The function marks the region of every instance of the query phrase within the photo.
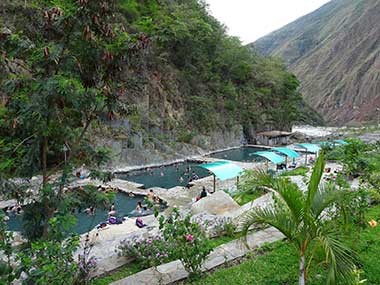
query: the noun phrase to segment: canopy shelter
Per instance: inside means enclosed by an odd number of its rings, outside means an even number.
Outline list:
[[[293,159],[293,160],[301,155],[297,152],[291,149],[284,147],[274,147],[276,148],[272,148],[272,150],[280,153],[285,155],[285,164],[287,164],[287,159],[288,157]]]
[[[308,152],[314,153],[317,154],[321,149],[320,145],[307,143],[303,143],[301,144],[297,144],[297,146],[301,146],[299,147],[306,149],[307,151],[305,155],[305,165],[307,164],[307,160]]]
[[[317,142],[318,145],[323,146],[328,146],[333,145],[336,143],[329,141],[320,141],[322,142]]]
[[[273,152],[269,151],[261,151],[251,154],[254,155],[255,155],[266,158],[267,162],[266,160],[267,169],[269,168],[268,165],[268,161],[270,161],[275,164],[277,165],[278,164],[284,163],[285,161],[284,157],[277,154]]]
[[[347,141],[343,140],[334,140],[334,142],[340,145],[348,145],[349,143]]]
[[[309,152],[314,153],[318,153],[320,151],[321,147],[316,144],[304,143],[300,143],[302,144],[296,144],[297,146],[301,146],[300,147],[305,149]]]
[[[208,170],[213,173],[214,178],[213,189],[215,193],[216,187],[216,178],[217,178],[223,181],[229,179],[237,177],[237,181],[239,176],[243,173],[243,169],[237,165],[230,162],[225,161],[222,161],[218,162],[205,164],[198,166]]]

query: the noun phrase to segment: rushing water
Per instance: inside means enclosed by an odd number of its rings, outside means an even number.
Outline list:
[[[262,161],[264,160],[260,157],[259,157],[252,154],[258,151],[263,151],[268,150],[264,148],[252,147],[239,147],[241,148],[237,148],[224,151],[215,153],[210,155],[211,157],[221,159],[243,162],[255,162]]]
[[[183,162],[170,165],[151,168],[147,168],[142,170],[138,170],[125,173],[116,174],[117,178],[143,184],[146,189],[153,187],[159,187],[168,189],[177,186],[186,186],[190,182],[193,172],[199,179],[206,177],[210,175],[209,171],[200,167],[199,168],[200,163],[188,162]]]
[[[84,209],[80,211],[76,211],[77,223],[73,228],[73,232],[80,234],[87,232],[92,229],[100,223],[107,221],[109,209],[95,208],[95,215],[88,215]],[[127,217],[140,216],[149,214],[153,213],[149,210],[141,213],[137,213],[134,211],[138,201],[143,201],[144,196],[138,195],[131,197],[124,193],[120,192],[116,194],[114,204],[115,202],[116,216],[119,217]],[[9,214],[10,219],[8,220],[7,225],[8,230],[15,231],[20,231],[22,227],[22,215]],[[162,209],[165,205],[161,205]]]

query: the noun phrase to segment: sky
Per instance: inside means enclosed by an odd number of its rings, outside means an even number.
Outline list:
[[[214,17],[227,26],[228,30],[228,34],[239,37],[245,44],[253,42],[257,39],[273,31],[278,29],[302,16],[315,10],[331,0],[205,0],[209,5],[209,10]]]

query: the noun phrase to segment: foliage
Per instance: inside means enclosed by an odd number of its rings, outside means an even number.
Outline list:
[[[174,209],[171,215],[167,219],[161,216],[159,220],[162,233],[165,240],[171,247],[170,255],[174,258],[181,260],[182,264],[189,273],[190,277],[197,276],[200,272],[201,267],[207,256],[212,250],[212,248],[206,236],[204,231],[201,230],[200,226],[196,223],[191,222],[191,217],[189,216],[182,218],[178,210]]]
[[[263,179],[268,179],[266,173],[259,171],[250,170],[246,170],[240,179],[241,179],[238,185],[238,188],[236,192],[232,194],[233,199],[240,205],[243,205],[254,200],[259,197],[266,193],[265,188],[263,188],[261,183]]]
[[[346,227],[351,224],[354,224],[361,227],[365,227],[366,223],[365,217],[365,213],[369,206],[369,202],[370,192],[366,189],[361,187],[355,191],[349,191],[344,194],[341,200],[336,204],[336,208],[332,216],[337,219],[342,218],[343,220],[342,222]]]
[[[294,247],[287,241],[280,241],[259,249],[256,255],[244,261],[240,264],[227,268],[223,268],[209,274],[201,280],[191,284],[209,284],[220,285],[228,283],[233,284],[296,284],[298,272],[297,257],[294,253]],[[359,266],[353,271],[354,279],[352,283],[338,283],[336,284],[355,285],[361,284],[374,285],[380,284],[380,273],[378,269],[378,248],[380,241],[380,225],[372,228],[368,224],[364,229],[354,224],[347,232],[348,236],[344,235],[344,243],[355,251],[359,259]],[[327,267],[320,264],[324,261],[323,257],[317,254],[314,261],[310,264],[308,284],[315,285],[322,285],[326,284],[325,279],[320,277],[327,274]],[[376,206],[372,208],[367,208],[365,217],[367,221],[373,219],[377,220],[380,215],[380,207]],[[367,282],[357,283],[365,279]]]
[[[93,248],[94,244],[90,239],[90,235],[88,234],[87,234],[84,241],[82,253],[78,254],[78,274],[76,282],[79,284],[89,284],[90,282],[90,273],[95,270],[97,264],[96,259],[95,257],[91,255],[91,252]],[[97,238],[99,233],[95,233],[95,238]]]
[[[92,279],[90,284],[99,285],[104,285],[109,284],[115,281],[122,279],[136,273],[144,269],[136,262],[132,262],[119,268],[115,271],[113,272],[109,275],[104,276],[94,279]]]
[[[42,202],[36,201],[24,207],[22,233],[27,239],[33,241],[37,240],[43,236],[44,226],[48,222],[48,229],[54,230],[47,236],[51,239],[60,240],[64,239],[72,232],[72,228],[76,222],[75,216],[71,214],[73,209],[81,209],[96,205],[100,207],[108,208],[110,204],[114,199],[115,194],[111,192],[105,193],[97,191],[97,188],[93,186],[86,186],[67,189],[63,193],[59,194],[53,190],[52,186],[48,185],[42,192],[42,195],[49,195],[49,204],[53,211],[53,215],[48,216],[48,209],[45,208]]]
[[[348,139],[348,144],[335,147],[325,147],[327,150],[327,154],[326,158],[329,160],[334,160],[338,161],[342,163],[344,167],[344,171],[347,175],[356,177],[365,172],[369,165],[368,157],[367,156],[367,152],[374,148],[374,145],[370,145],[365,143],[358,139]]]
[[[0,259],[0,284],[10,284],[19,277],[21,272],[14,270],[12,262],[12,255],[14,254],[14,250],[12,246],[13,236],[13,232],[7,232],[6,229],[5,215],[1,211],[0,216],[0,251],[2,252],[2,256]]]
[[[63,242],[51,240],[51,241],[40,240],[32,243],[29,248],[19,253],[20,265],[20,269],[26,274],[26,278],[23,284],[62,284],[62,282],[73,285],[77,277],[78,265],[75,261],[73,255],[79,244],[79,238],[74,236],[69,238]]]
[[[197,221],[191,221],[191,216],[182,217],[177,209],[174,209],[172,213],[166,218],[161,215],[159,219],[160,225],[160,231],[159,235],[128,239],[122,241],[118,248],[120,255],[129,259],[133,259],[143,268],[147,268],[153,266],[157,266],[163,263],[179,259],[191,276],[197,276],[200,272],[200,268],[207,256],[211,251],[213,247],[219,245],[216,243],[211,244],[205,234],[204,227],[208,225],[207,221],[202,228]],[[235,229],[232,225],[228,225],[223,229],[223,234],[232,236]]]
[[[146,72],[163,77],[175,66],[178,76],[164,87],[174,105],[183,107],[186,116],[176,118],[179,128],[190,125],[189,129],[178,136],[180,141],[190,141],[195,131],[209,131],[213,128],[224,128],[241,123],[247,128],[268,122],[279,128],[288,128],[292,122],[299,119],[299,110],[302,100],[297,90],[299,83],[293,75],[287,72],[283,63],[276,59],[264,58],[253,52],[236,38],[227,35],[224,26],[207,13],[207,5],[201,1],[146,1],[126,0],[99,1],[95,4],[70,0],[66,1],[39,0],[19,9],[26,22],[18,24],[19,29],[1,43],[6,60],[20,59],[24,61],[30,76],[15,74],[3,80],[5,94],[15,94],[0,115],[0,120],[7,128],[7,132],[1,135],[5,140],[4,156],[0,153],[1,162],[10,171],[23,164],[17,159],[9,159],[11,152],[21,159],[26,154],[39,156],[36,152],[44,141],[39,138],[43,131],[51,145],[49,154],[52,166],[62,160],[64,144],[69,147],[69,152],[77,153],[76,159],[85,161],[92,152],[87,141],[84,145],[82,134],[93,121],[114,118],[118,115],[128,116],[131,112],[120,98],[126,98],[130,104],[136,104],[131,97],[145,89],[145,84],[153,79]],[[132,129],[143,122],[145,129],[156,123],[151,117],[162,117],[165,104],[158,104],[145,113],[137,109],[134,115],[140,118],[137,123],[132,120]],[[40,169],[42,162],[40,157],[34,163],[27,168]],[[171,96],[174,83],[182,96]],[[32,118],[38,123],[28,125]],[[29,153],[28,148],[33,147],[33,151]]]
[[[210,216],[206,214],[199,214],[192,217],[191,222],[199,225],[201,230],[205,232],[208,237],[223,237],[221,236],[233,237],[235,236],[236,226],[233,222],[232,218],[220,216]]]
[[[305,166],[302,166],[295,169],[286,171],[281,173],[281,176],[298,176],[296,175],[307,176],[305,175],[309,172],[309,168]]]
[[[127,259],[132,258],[140,265],[142,269],[148,268],[153,266],[157,266],[166,262],[171,261],[169,254],[171,251],[171,246],[168,242],[164,240],[162,236],[151,236],[149,237],[135,238],[123,240],[118,247],[119,251],[119,255],[126,257]]]
[[[308,186],[307,192],[304,193],[298,186],[281,177],[263,181],[264,185],[271,188],[276,197],[276,201],[275,205],[264,208],[256,208],[247,214],[242,224],[243,233],[247,234],[250,227],[254,224],[265,224],[273,226],[286,236],[292,243],[298,251],[300,257],[299,264],[299,284],[306,284],[308,265],[313,258],[315,253],[318,249],[322,249],[326,258],[326,262],[329,267],[326,280],[328,284],[334,284],[337,279],[341,279],[345,282],[349,283],[352,278],[352,271],[354,268],[352,253],[342,242],[338,240],[336,234],[327,228],[323,219],[324,211],[335,204],[344,192],[334,187],[320,187],[320,182],[324,169],[324,156],[322,152],[316,161]]]

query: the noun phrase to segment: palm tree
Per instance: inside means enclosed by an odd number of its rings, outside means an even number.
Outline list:
[[[271,178],[267,175],[263,173],[258,176],[262,176],[263,186],[273,192],[275,203],[264,208],[256,208],[247,213],[242,222],[243,235],[247,236],[250,227],[255,224],[264,224],[269,225],[275,228],[285,235],[288,240],[295,245],[300,257],[299,262],[299,285],[306,285],[307,273],[315,252],[317,248],[322,248],[326,258],[326,262],[329,266],[327,280],[327,284],[334,284],[338,278],[344,281],[344,284],[350,284],[354,267],[352,252],[346,247],[335,237],[334,232],[328,230],[326,226],[325,210],[331,207],[342,196],[342,192],[332,185],[324,187],[320,187],[320,182],[323,172],[325,166],[323,153],[321,153],[316,162],[308,186],[307,191],[303,192],[296,184],[292,183],[286,178],[282,177],[276,178]]]

